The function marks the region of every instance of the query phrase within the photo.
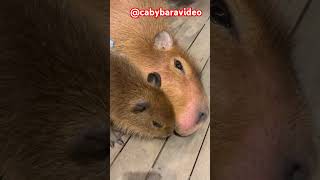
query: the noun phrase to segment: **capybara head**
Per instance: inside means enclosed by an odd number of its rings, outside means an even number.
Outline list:
[[[282,42],[276,36],[278,31],[269,28],[277,28],[266,26],[266,22],[255,1],[247,0],[213,0],[211,10],[212,26],[213,30],[211,35],[213,60],[212,76],[214,84],[213,89],[213,118],[212,148],[213,162],[211,174],[215,180],[295,180],[300,179],[307,180],[311,178],[314,166],[314,147],[311,128],[311,122],[308,108],[296,81],[295,74],[289,62],[289,48],[285,46],[286,42]]]
[[[143,77],[141,72],[122,57],[118,56],[113,56],[111,59],[111,89],[110,93],[111,101],[111,117],[114,125],[119,128],[130,133],[145,137],[166,137],[172,134],[175,128],[175,117],[172,105],[171,104],[167,97],[160,88],[161,84],[161,77],[157,72],[149,73],[146,81]]]
[[[175,44],[173,39],[169,33],[165,31],[161,31],[154,37],[154,48],[153,52],[156,56],[149,54],[150,58],[158,62],[154,70],[160,68],[163,79],[163,84],[162,88],[169,97],[175,109],[177,121],[177,125],[176,132],[181,135],[188,135],[192,133],[207,119],[208,113],[208,104],[207,97],[204,92],[200,79],[199,71],[195,68],[196,66],[192,62],[191,58],[181,49]],[[153,67],[149,65],[150,70],[151,72]]]
[[[172,104],[176,115],[176,132],[183,136],[189,135],[196,131],[207,118],[208,114],[208,101],[201,82],[200,77],[191,57],[187,55],[185,51],[181,49],[170,32],[167,18],[161,17],[156,18],[150,17],[141,17],[134,19],[129,16],[130,9],[134,7],[140,9],[153,7],[155,9],[168,7],[161,1],[144,1],[136,0],[130,1],[126,0],[122,1],[111,0],[111,16],[110,20],[111,24],[111,37],[115,43],[115,52],[124,54],[129,57],[131,62],[135,64],[143,73],[146,78],[150,72],[158,72],[161,76],[162,80],[162,84],[161,88],[168,97]]]

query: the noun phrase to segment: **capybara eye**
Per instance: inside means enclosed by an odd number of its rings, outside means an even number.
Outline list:
[[[228,9],[225,3],[221,0],[215,0],[211,5],[211,17],[213,18],[213,22],[217,24],[219,24],[227,28],[231,28],[231,17]]]
[[[163,126],[159,123],[155,121],[152,122],[152,123],[154,127],[158,128],[162,128]]]
[[[147,79],[148,82],[152,85],[158,88],[161,87],[161,77],[159,73],[155,72],[151,73],[149,73]]]
[[[184,71],[182,63],[178,60],[175,59],[174,63],[176,68],[180,70],[180,71]]]
[[[143,112],[149,107],[149,103],[147,102],[140,102],[136,104],[135,105],[132,111],[134,113],[139,113]]]

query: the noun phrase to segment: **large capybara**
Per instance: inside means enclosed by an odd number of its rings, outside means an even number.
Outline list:
[[[147,138],[163,138],[167,137],[173,133],[175,128],[175,115],[171,104],[167,97],[160,88],[161,86],[161,77],[156,71],[148,74],[147,80],[144,79],[141,72],[134,65],[130,64],[127,58],[115,55],[111,55],[110,62],[110,115],[113,126],[118,129],[129,134]]]
[[[161,87],[173,105],[176,117],[176,132],[183,136],[189,135],[196,131],[203,123],[207,119],[208,113],[208,101],[203,88],[198,71],[195,67],[192,60],[183,49],[181,49],[170,32],[169,22],[169,18],[161,17],[144,17],[134,18],[130,17],[130,11],[132,8],[149,9],[149,8],[158,9],[161,7],[166,10],[167,6],[166,1],[150,0],[110,0],[110,37],[114,42],[114,53],[123,54],[129,57],[130,62],[137,66],[143,73],[144,77],[147,78],[147,75],[152,72],[157,72],[161,75],[162,81],[162,87]]]
[[[212,140],[211,151],[212,160],[211,169],[211,176],[216,180],[310,180],[315,166],[315,154],[313,141],[312,124],[308,107],[300,91],[289,60],[290,48],[284,38],[277,38],[282,30],[270,25],[270,16],[267,22],[262,15],[262,11],[254,0],[213,0],[211,10],[212,29],[211,34],[213,61],[212,65],[213,91],[213,101],[212,125],[213,131],[211,135]]]
[[[108,151],[108,111],[109,107],[108,96],[107,55],[105,31],[101,26],[92,26],[91,20],[95,16],[84,10],[79,1],[75,2],[62,0],[33,0],[29,1],[12,0],[1,2],[0,11],[0,112],[0,180],[103,180],[107,179]],[[95,10],[104,11],[103,7]]]

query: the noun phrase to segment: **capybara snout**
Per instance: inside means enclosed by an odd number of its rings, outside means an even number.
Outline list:
[[[296,161],[288,161],[284,163],[283,170],[283,179],[286,180],[310,180],[312,179],[311,172],[312,169],[310,167],[309,168],[307,164]]]

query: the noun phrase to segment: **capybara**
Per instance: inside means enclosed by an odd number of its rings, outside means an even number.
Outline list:
[[[263,11],[254,0],[212,0],[211,15],[212,27],[211,36],[213,61],[212,66],[213,99],[212,128],[211,154],[212,158],[211,171],[212,178],[218,180],[310,180],[315,164],[314,160],[315,156],[312,128],[312,124],[308,107],[301,92],[292,67],[290,63],[290,40],[285,37],[279,38],[278,34],[285,29],[272,26],[270,18],[263,16]]]
[[[172,104],[176,115],[176,127],[175,131],[182,136],[190,135],[198,129],[208,117],[208,101],[203,88],[198,71],[191,58],[177,43],[172,34],[168,25],[170,18],[162,17],[144,17],[134,18],[130,17],[130,10],[133,8],[146,9],[153,8],[154,10],[160,8],[167,9],[166,1],[150,0],[110,0],[110,37],[114,42],[115,47],[112,51],[119,54],[123,54],[129,57],[129,61],[138,67],[143,73],[143,77],[147,78],[148,74],[154,72],[158,72],[161,76],[162,80],[162,84],[161,88],[168,97]]]
[[[107,179],[108,151],[108,113],[109,109],[108,92],[108,71],[107,64],[108,52],[105,46],[106,41],[105,30],[99,26],[93,26],[89,23],[94,15],[80,9],[80,1],[74,2],[62,0],[33,0],[29,1],[11,0],[1,2],[0,11],[0,112],[0,179],[5,180],[103,180]],[[96,11],[105,11],[103,7]]]
[[[167,137],[173,133],[175,128],[175,117],[172,105],[171,104],[167,97],[160,88],[161,84],[161,76],[156,72],[149,73],[147,79],[144,79],[141,72],[133,65],[129,63],[127,58],[115,55],[111,55],[110,62],[110,112],[111,121],[114,127],[126,133],[148,138],[163,138]]]

